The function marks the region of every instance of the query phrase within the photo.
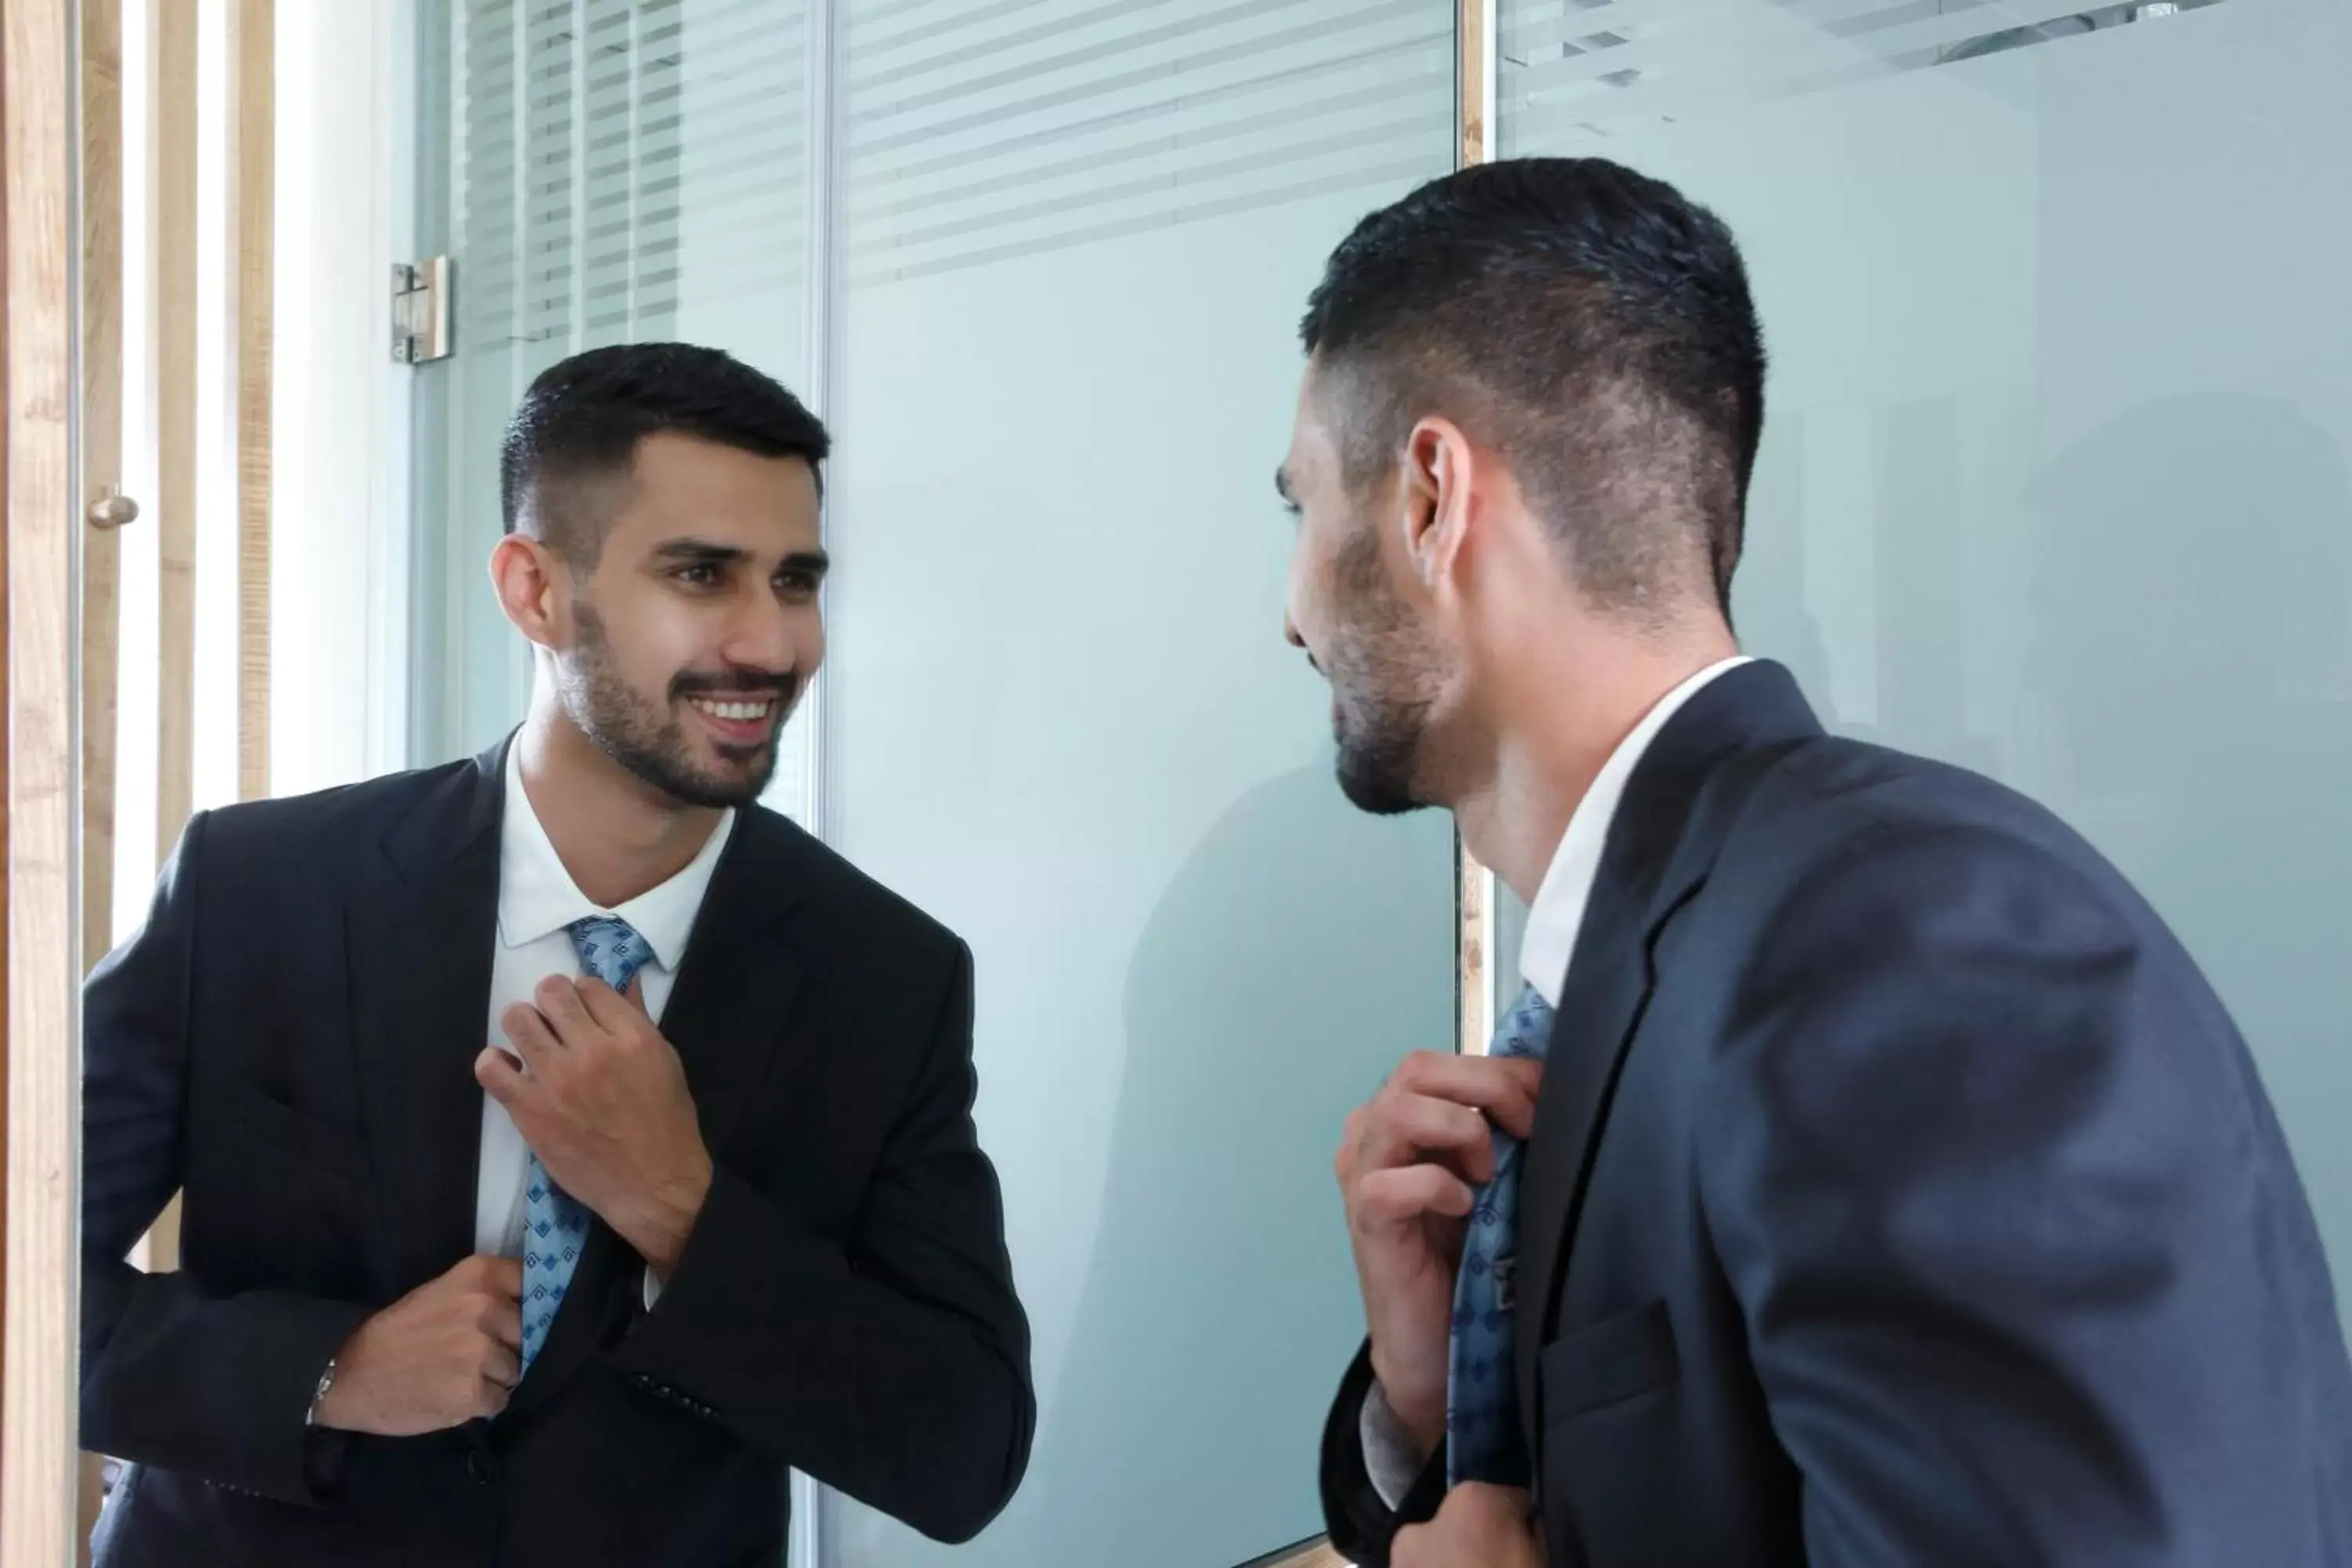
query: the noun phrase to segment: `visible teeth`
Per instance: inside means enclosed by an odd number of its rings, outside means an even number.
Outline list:
[[[695,707],[723,720],[744,721],[755,721],[766,717],[772,704],[769,700],[749,701],[721,701],[707,700],[692,700]]]

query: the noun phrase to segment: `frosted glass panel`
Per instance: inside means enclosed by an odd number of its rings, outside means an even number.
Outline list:
[[[1279,636],[1290,527],[1272,492],[1301,365],[1294,327],[1324,258],[1360,215],[1448,165],[1452,8],[1426,4],[875,4],[849,5],[844,374],[833,523],[831,828],[847,854],[966,934],[977,952],[981,1134],[1003,1173],[1016,1279],[1034,1321],[1040,1423],[1029,1479],[1003,1519],[972,1545],[949,1551],[838,1500],[827,1518],[835,1568],[965,1563],[1008,1568],[1226,1568],[1318,1532],[1316,1439],[1361,1323],[1330,1161],[1342,1119],[1407,1049],[1452,1046],[1450,827],[1441,816],[1382,823],[1353,814],[1333,783],[1328,689]]]
[[[1508,153],[1603,153],[1674,182],[1725,216],[1744,245],[1775,363],[1736,610],[1749,650],[1785,660],[1837,729],[1990,772],[2049,803],[2120,863],[2189,942],[2247,1034],[2299,1162],[2340,1280],[2352,1264],[2352,300],[2343,287],[2352,230],[2344,172],[2352,165],[2352,10],[2338,0],[2260,0],[2103,6],[1875,0],[1506,1],[1500,128]]]
[[[499,534],[498,451],[506,419],[533,376],[572,353],[609,343],[676,338],[721,348],[806,393],[807,7],[804,0],[431,0],[424,9],[424,223],[427,242],[456,258],[455,354],[420,371],[419,647],[436,651],[418,670],[415,761],[425,763],[481,750],[520,719],[530,689],[528,651],[491,600],[483,566]],[[804,715],[787,731],[770,803],[798,815],[805,805],[809,764]]]

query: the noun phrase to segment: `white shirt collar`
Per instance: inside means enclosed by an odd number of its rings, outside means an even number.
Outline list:
[[[505,767],[505,804],[501,830],[499,923],[501,941],[509,948],[526,945],[592,915],[610,914],[620,918],[646,941],[658,965],[675,973],[719,857],[734,826],[736,812],[728,810],[693,860],[670,879],[611,910],[601,909],[577,888],[537,816],[522,784],[519,743],[509,743]]]
[[[1520,963],[1522,977],[1555,1008],[1571,961],[1615,812],[1632,774],[1648,747],[1678,710],[1721,674],[1752,660],[1742,656],[1724,659],[1693,675],[1660,700],[1611,753],[1575,808],[1531,907],[1521,946]]]

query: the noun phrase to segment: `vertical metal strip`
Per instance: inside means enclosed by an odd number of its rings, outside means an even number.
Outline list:
[[[1455,845],[1457,878],[1457,1047],[1466,1054],[1484,1054],[1490,1045],[1496,1008],[1494,952],[1496,882],[1492,871],[1472,858],[1456,835]],[[1456,167],[1465,167],[1492,161],[1496,93],[1496,9],[1501,0],[1456,0]]]
[[[415,724],[420,711],[436,705],[419,698],[412,585],[419,577],[416,533],[419,518],[420,390],[413,370],[379,363],[383,410],[378,434],[384,462],[368,564],[366,705],[365,776],[375,777],[439,757],[418,747]],[[420,41],[425,21],[409,0],[376,0],[377,63],[371,78],[371,109],[379,132],[378,176],[383,182],[379,259],[422,254],[415,245],[420,212],[418,183],[425,116],[438,100],[425,92]]]
[[[587,279],[590,218],[588,176],[590,51],[589,30],[593,20],[585,0],[572,0],[569,26],[568,113],[560,133],[569,139],[565,152],[570,198],[567,221],[568,292],[566,318],[568,331],[563,356],[578,353],[587,346]],[[559,132],[551,126],[551,142]],[[628,64],[634,77],[635,61]]]
[[[812,411],[831,428],[837,414],[841,268],[837,265],[840,227],[840,132],[846,39],[845,0],[807,0],[804,50],[804,268],[803,396]],[[834,826],[828,763],[829,711],[836,699],[835,677],[821,673],[806,698],[807,752],[802,806],[807,831],[829,840]],[[826,1542],[826,1494],[816,1479],[794,1469],[790,1476],[791,1521],[788,1568],[830,1568]],[[828,485],[823,521],[824,536],[830,544],[838,524],[837,488]],[[830,593],[822,601],[829,616]]]
[[[847,28],[844,0],[808,0],[804,62],[804,189],[807,205],[804,267],[803,395],[812,410],[831,427],[838,415],[841,296],[841,134]],[[802,807],[805,827],[821,839],[830,838],[835,815],[827,763],[829,721],[835,701],[836,678],[821,673],[806,700],[807,753]],[[838,521],[837,489],[827,487],[824,528],[829,541]]]

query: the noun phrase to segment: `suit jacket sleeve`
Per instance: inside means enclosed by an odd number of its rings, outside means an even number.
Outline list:
[[[199,866],[205,820],[200,815],[190,825],[162,878],[152,912],[140,935],[94,971],[84,991],[83,1164],[80,1434],[84,1448],[190,1474],[289,1502],[314,1502],[314,1467],[305,1419],[320,1373],[369,1313],[365,1307],[275,1291],[214,1297],[188,1271],[147,1275],[124,1260],[182,1184],[191,999],[195,969]]]
[[[1327,1529],[1333,1547],[1357,1568],[1386,1568],[1394,1534],[1404,1526],[1433,1520],[1444,1495],[1445,1455],[1443,1446],[1427,1462],[1407,1494],[1391,1510],[1371,1479],[1366,1459],[1362,1409],[1374,1383],[1367,1341],[1346,1373],[1327,1421],[1322,1441],[1319,1486]]]
[[[1802,878],[1765,925],[1740,987],[1699,1141],[1704,1212],[1744,1320],[1775,1432],[1802,1473],[1804,1541],[1815,1568],[2011,1562],[2306,1563],[2313,1418],[2292,1390],[2309,1385],[2294,1357],[2295,1249],[2317,1245],[2250,1061],[2189,963],[2121,883],[2090,858],[1975,828],[1901,826]]]
[[[888,1140],[852,1238],[845,1247],[812,1232],[783,1205],[720,1165],[700,1215],[656,1306],[614,1350],[615,1364],[644,1384],[680,1393],[757,1447],[936,1538],[957,1542],[975,1535],[1009,1500],[1025,1468],[1034,1419],[1026,1321],[1013,1291],[995,1174],[979,1146],[971,1115],[976,1087],[971,1053],[971,970],[969,952],[958,943],[922,1072]]]

